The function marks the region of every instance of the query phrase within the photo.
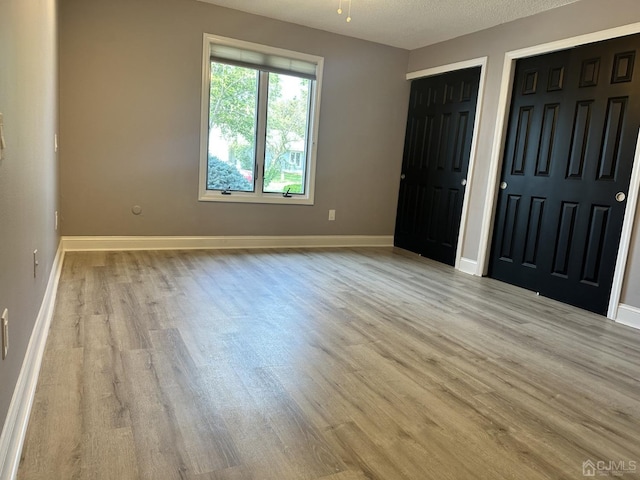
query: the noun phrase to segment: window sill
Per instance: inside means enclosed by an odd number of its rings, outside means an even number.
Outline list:
[[[224,195],[219,191],[208,191],[208,190],[199,194],[199,201],[210,202],[237,203],[269,204],[292,205],[313,205],[314,201],[312,197],[300,195],[293,195],[290,197],[283,197],[282,194],[264,194],[260,196],[253,194],[249,194],[238,192],[233,192],[228,195]]]

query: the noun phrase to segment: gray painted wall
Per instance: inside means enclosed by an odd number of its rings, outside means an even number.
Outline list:
[[[405,79],[408,51],[346,37],[189,0],[62,0],[60,12],[60,54],[61,202],[64,235],[293,235],[348,234],[389,235],[393,233],[410,84]],[[211,203],[197,201],[199,153],[202,36],[205,32],[317,55],[325,57],[318,149],[315,206],[303,206]],[[131,212],[132,205],[142,205],[143,214],[135,217]],[[329,208],[337,210],[335,223],[327,220]]]
[[[470,198],[470,212],[466,235],[462,251],[463,257],[473,260],[478,258],[483,211],[485,204],[491,151],[493,141],[504,56],[509,51],[628,24],[640,21],[640,2],[636,0],[582,0],[576,3],[445,42],[410,52],[408,72],[415,71],[479,57],[488,56],[488,61],[485,96],[481,110],[481,123],[479,132],[476,168]],[[640,308],[640,220],[640,212],[638,212],[624,286],[622,302]]]
[[[64,232],[70,235],[221,235],[393,234],[409,83],[404,80],[404,73],[485,55],[489,58],[475,181],[471,193],[471,219],[463,253],[466,258],[477,259],[480,228],[504,51],[640,21],[640,3],[635,0],[588,0],[409,53],[405,51],[187,0],[61,0],[61,123],[63,163],[60,167]],[[197,200],[201,33],[208,32],[324,56],[326,60],[318,153],[316,206],[240,205],[201,203]],[[9,308],[11,345],[8,359],[0,362],[0,416],[3,424],[46,285],[58,241],[53,224],[57,193],[53,137],[56,127],[56,49],[55,0],[1,0],[0,5],[0,111],[5,115],[5,135],[8,147],[0,167],[0,309]],[[636,225],[623,301],[640,308],[640,234]],[[40,272],[34,280],[32,273],[32,251],[40,251]],[[133,204],[143,205],[144,214],[135,218],[129,211]],[[327,222],[327,209],[337,208],[337,222]]]
[[[62,147],[61,184],[65,234],[74,235],[218,235],[393,234],[409,83],[404,80],[405,71],[417,70],[486,55],[489,59],[475,180],[471,194],[471,220],[463,251],[466,258],[477,259],[480,228],[504,51],[640,21],[640,3],[635,0],[583,0],[575,4],[409,53],[396,49],[187,0],[61,0],[61,113]],[[316,206],[240,205],[201,203],[197,200],[201,33],[208,32],[324,56],[326,60],[319,141]],[[56,128],[56,0],[1,0],[0,5],[0,110],[5,116],[5,136],[8,146],[0,168],[0,310],[10,308],[10,356],[0,364],[0,420],[4,421],[46,285],[58,241],[52,221],[57,199],[56,162],[52,139]],[[640,308],[640,214],[636,223],[623,301]],[[36,279],[32,274],[32,251],[39,249],[41,265]],[[143,205],[144,214],[136,218],[129,212],[133,203]],[[328,208],[337,208],[337,222],[326,221]]]
[[[409,85],[403,73],[488,55],[487,85],[482,109],[475,177],[471,187],[470,218],[462,252],[464,257],[477,260],[504,52],[639,21],[640,3],[636,0],[587,0],[411,52],[375,44],[189,0],[110,0],[62,0],[60,37],[61,125],[62,142],[60,182],[64,235],[246,235],[393,234]],[[207,32],[324,56],[325,66],[319,137],[316,200],[315,206],[198,203],[197,199],[202,32]],[[640,236],[635,232],[622,301],[640,307]],[[337,209],[337,222],[327,222],[327,210]],[[142,205],[144,214],[135,217],[130,210],[133,205]]]
[[[43,297],[58,242],[54,227],[54,214],[57,196],[56,159],[53,140],[57,121],[55,0],[1,0],[0,5],[0,110],[4,115],[6,148],[4,160],[0,161],[0,309],[9,308],[10,348],[8,358],[0,362],[0,424],[3,425],[25,354],[27,346]],[[39,275],[34,280],[32,253],[37,248],[40,255]]]

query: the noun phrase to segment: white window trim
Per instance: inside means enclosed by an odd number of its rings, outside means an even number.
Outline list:
[[[203,44],[201,118],[200,147],[199,192],[198,201],[241,203],[282,204],[293,205],[314,205],[314,200],[317,147],[323,65],[325,59],[321,57],[277,48],[205,33],[203,37]],[[210,58],[210,44],[222,44],[272,55],[276,55],[305,61],[316,64],[316,79],[312,86],[308,133],[308,160],[305,189],[305,194],[285,197],[280,193],[264,193],[258,181],[256,181],[256,192],[234,192],[230,195],[223,195],[218,191],[212,191],[206,189],[209,124]]]

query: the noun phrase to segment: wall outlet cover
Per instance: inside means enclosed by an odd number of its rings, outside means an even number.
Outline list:
[[[8,309],[5,308],[3,312],[0,320],[2,339],[2,357],[3,361],[7,356],[8,352],[9,341],[8,336]]]

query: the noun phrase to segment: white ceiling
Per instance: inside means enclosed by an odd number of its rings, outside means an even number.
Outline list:
[[[460,36],[577,1],[573,0],[352,0],[351,15],[353,20],[348,24],[345,19],[348,0],[343,0],[344,14],[337,15],[339,0],[199,0],[209,3],[340,34],[411,50]]]

